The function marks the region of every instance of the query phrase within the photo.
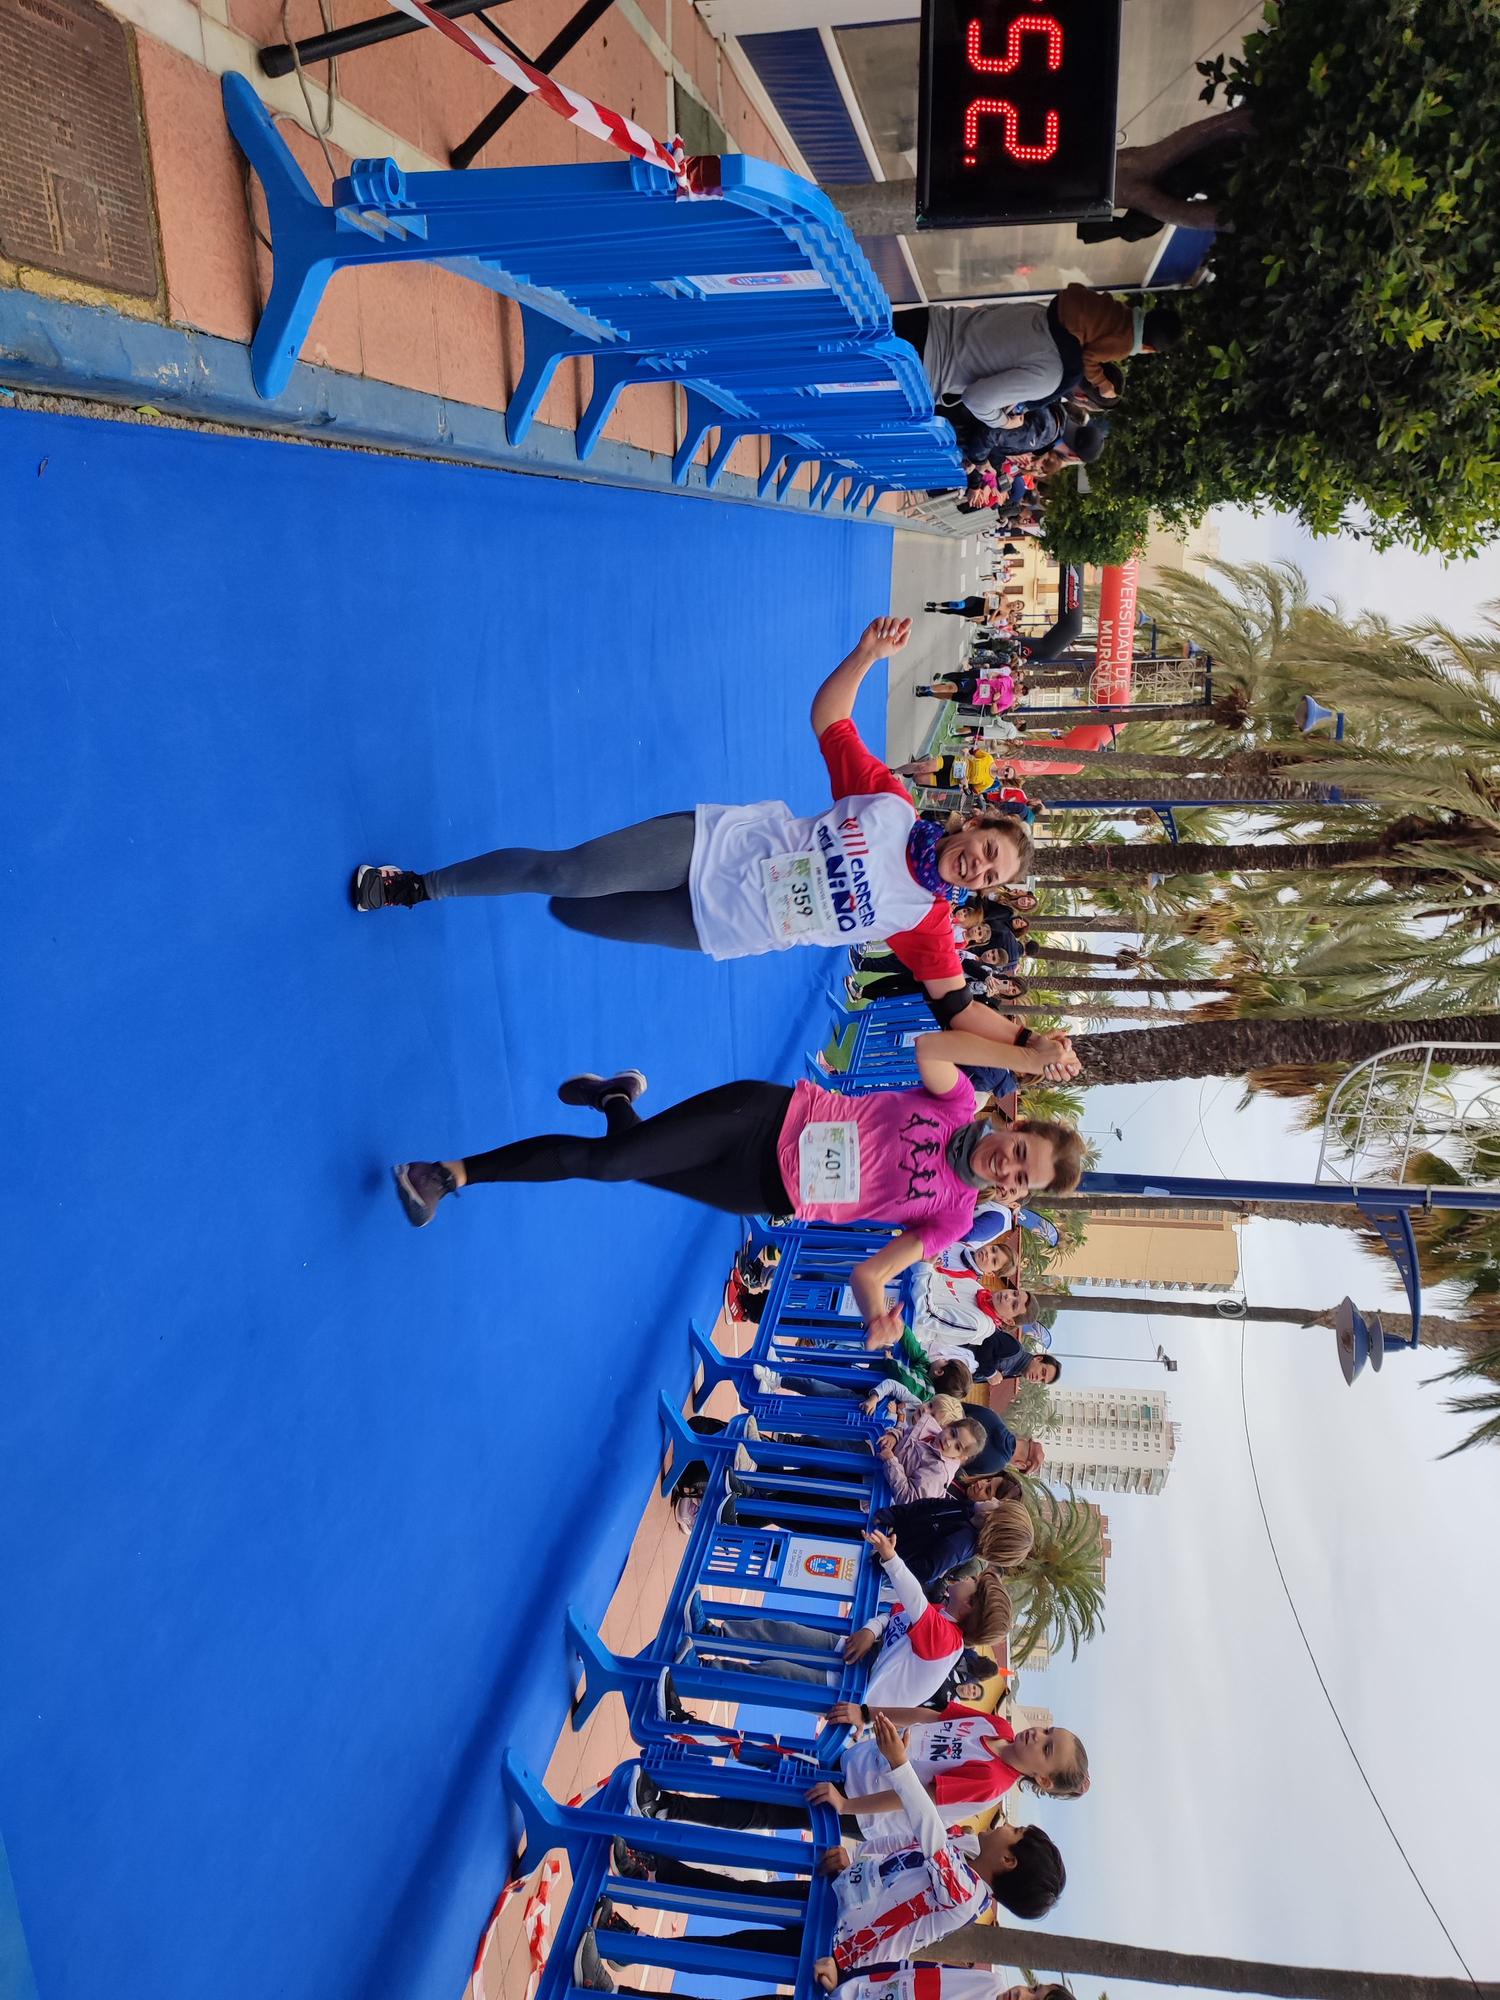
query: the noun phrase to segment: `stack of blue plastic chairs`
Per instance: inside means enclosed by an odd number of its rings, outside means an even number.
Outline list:
[[[735,441],[755,434],[774,439],[768,490],[786,491],[797,465],[818,464],[815,498],[826,507],[842,486],[850,509],[890,489],[961,485],[962,467],[950,426],[935,415],[929,386],[912,347],[892,335],[889,300],[840,214],[815,186],[782,169],[738,154],[721,159],[721,192],[714,198],[683,199],[670,172],[642,162],[406,174],[390,159],[356,161],[325,204],[318,199],[246,80],[230,73],[223,84],[227,120],[265,191],[274,257],[272,288],[251,348],[252,377],[260,394],[273,398],[286,386],[328,281],[340,269],[372,263],[434,261],[519,302],[526,358],[505,416],[512,445],[524,439],[560,360],[585,355],[593,362],[593,391],[575,435],[580,458],[592,451],[621,390],[632,383],[682,382],[689,397],[688,437],[673,467],[682,482],[709,428],[721,430],[710,478],[717,480]]]

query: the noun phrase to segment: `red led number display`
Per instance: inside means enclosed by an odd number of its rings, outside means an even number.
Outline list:
[[[916,211],[920,228],[957,228],[1103,217],[1111,211],[1117,142],[1118,76],[1122,0],[922,0]]]
[[[983,95],[970,100],[963,117],[963,156],[966,169],[977,166],[981,119],[994,118],[1001,120],[1000,143],[1006,155],[1022,165],[1046,163],[1057,153],[1061,135],[1061,116],[1056,108],[1045,110],[1039,135],[1034,127],[1023,137],[1021,111],[1006,97]],[[969,69],[979,76],[1007,76],[1019,70],[1031,36],[1045,41],[1045,66],[1051,73],[1061,69],[1064,56],[1064,34],[1060,22],[1051,14],[1029,13],[1016,16],[1008,26],[1003,54],[984,54],[982,21],[969,20],[965,46]]]

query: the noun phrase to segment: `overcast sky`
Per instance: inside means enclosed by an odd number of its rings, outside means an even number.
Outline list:
[[[1241,1331],[1223,1322],[1077,1314],[1060,1316],[1053,1342],[1061,1351],[1152,1355],[1159,1340],[1181,1365],[1164,1383],[1183,1438],[1163,1495],[1107,1499],[1113,1539],[1106,1632],[1079,1656],[1023,1680],[1022,1699],[1044,1702],[1086,1738],[1096,1782],[1085,1801],[1038,1805],[1036,1814],[1065,1845],[1071,1883],[1055,1927],[1076,1934],[1281,1962],[1463,1975],[1361,1782],[1296,1632],[1256,1504],[1240,1402]],[[1492,1723],[1500,1642],[1500,1449],[1437,1462],[1464,1430],[1425,1381],[1444,1363],[1436,1354],[1392,1355],[1382,1372],[1344,1386],[1330,1333],[1252,1326],[1243,1337],[1249,1428],[1277,1550],[1333,1699],[1393,1826],[1478,1979],[1500,1977],[1495,1868],[1500,1849],[1500,1740]],[[1237,1114],[1238,1083],[1091,1090],[1085,1123],[1110,1168],[1311,1178],[1316,1141],[1288,1132],[1287,1106],[1267,1100]],[[1316,593],[1406,619],[1436,613],[1461,626],[1500,593],[1500,554],[1456,566],[1343,541],[1315,543],[1283,520],[1223,516],[1223,554],[1232,561],[1287,556],[1303,566]],[[1259,1221],[1241,1229],[1243,1293],[1251,1304],[1397,1303],[1396,1275],[1337,1230]],[[1156,1367],[1070,1362],[1074,1381],[1163,1384]],[[1079,1979],[1090,2000],[1103,1982]]]

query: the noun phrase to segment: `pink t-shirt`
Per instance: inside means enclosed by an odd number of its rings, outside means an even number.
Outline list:
[[[804,1080],[796,1085],[778,1145],[779,1166],[797,1217],[830,1222],[878,1221],[918,1232],[929,1257],[969,1232],[979,1195],[947,1165],[946,1150],[950,1135],[975,1117],[976,1099],[972,1084],[963,1076],[946,1096],[936,1096],[922,1088],[845,1097]],[[824,1199],[812,1190],[829,1185],[828,1159],[840,1162],[844,1183],[857,1188],[852,1199]],[[843,1127],[829,1148],[818,1143],[822,1133],[813,1132],[805,1149],[802,1136],[812,1127]]]

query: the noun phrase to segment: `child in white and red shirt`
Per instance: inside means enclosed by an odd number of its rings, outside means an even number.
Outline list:
[[[826,1852],[820,1870],[833,1876],[838,1915],[828,1955],[815,1964],[819,1983],[830,1990],[863,1966],[880,1966],[905,1957],[980,1918],[995,1900],[1016,1916],[1038,1918],[1054,1905],[1067,1879],[1058,1850],[1041,1828],[999,1825],[980,1836],[952,1834],[910,1766],[900,1733],[888,1718],[879,1715],[874,1724],[878,1747],[889,1768],[889,1784],[900,1800],[899,1812],[891,1814],[892,1837],[868,1841],[853,1862],[843,1846]],[[615,1845],[615,1873],[685,1887],[735,1887],[742,1879],[649,1852],[650,1819],[643,1819],[640,1846]],[[800,1905],[779,1927],[728,1933],[715,1941],[729,1947],[796,1957],[806,1883],[800,1878],[743,1883],[759,1897],[783,1897]]]
[[[1078,1737],[1068,1729],[1030,1727],[1018,1733],[1005,1718],[959,1703],[950,1703],[935,1720],[929,1710],[837,1704],[828,1717],[829,1722],[855,1724],[882,1713],[887,1721],[906,1729],[909,1761],[932,1800],[949,1820],[966,1818],[1003,1796],[1022,1779],[1039,1792],[1062,1798],[1080,1798],[1089,1788],[1087,1755]],[[873,1740],[853,1742],[843,1753],[843,1788],[824,1782],[812,1788],[807,1797],[854,1818],[864,1838],[880,1837],[886,1815],[898,1810],[899,1799],[882,1780],[881,1758]]]

